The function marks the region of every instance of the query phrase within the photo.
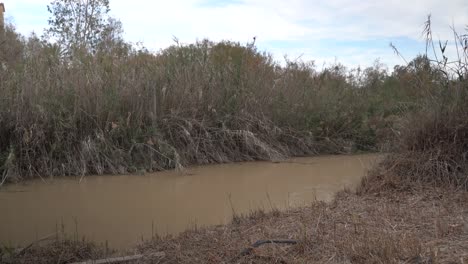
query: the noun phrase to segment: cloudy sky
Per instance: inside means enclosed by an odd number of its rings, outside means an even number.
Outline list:
[[[318,65],[338,61],[348,66],[370,66],[377,59],[391,67],[396,64],[403,64],[402,60],[395,55],[389,46],[390,42],[394,43],[405,57],[410,59],[417,54],[423,52],[425,45],[421,33],[428,14],[432,15],[434,39],[453,39],[450,26],[454,25],[457,30],[464,31],[468,22],[468,0],[333,0],[209,0],[155,0],[151,1],[135,0],[130,1],[118,0],[110,0],[111,14],[123,22],[126,39],[132,42],[141,42],[150,49],[156,51],[172,44],[174,35],[183,43],[189,43],[205,38],[216,41],[225,39],[247,43],[256,35],[259,49],[271,52],[279,62],[286,54],[290,59],[315,60]],[[33,31],[40,34],[47,25],[48,13],[46,7],[50,0],[0,0],[5,3],[7,20],[16,25],[18,31],[26,35]]]

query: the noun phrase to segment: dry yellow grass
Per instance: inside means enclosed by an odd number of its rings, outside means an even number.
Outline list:
[[[165,252],[164,258],[143,258],[134,263],[465,263],[468,259],[468,192],[429,188],[420,188],[404,192],[386,191],[356,194],[348,191],[340,192],[332,203],[314,202],[309,206],[281,212],[257,212],[247,217],[240,217],[230,225],[187,231],[175,237],[160,238],[146,242],[128,252],[119,254],[150,254],[156,252]],[[11,262],[16,263],[66,263],[72,259],[76,261],[104,257],[104,251],[74,244],[58,246],[54,244],[33,247]],[[255,242],[264,239],[291,239],[299,241],[294,245],[281,245],[269,244],[253,249],[249,255],[241,256],[241,252]]]
[[[350,192],[340,192],[332,203],[315,202],[310,206],[284,212],[258,213],[227,226],[221,226],[195,231],[188,231],[174,238],[161,239],[146,243],[138,248],[142,252],[164,251],[167,255],[160,263],[348,263],[461,263],[468,260],[468,194],[464,192],[453,193],[447,190],[435,189],[421,189],[410,192],[383,192],[376,194],[354,194]],[[249,256],[239,256],[241,251],[256,241],[263,239],[294,239],[298,241],[298,245],[284,246],[268,245],[257,248]]]

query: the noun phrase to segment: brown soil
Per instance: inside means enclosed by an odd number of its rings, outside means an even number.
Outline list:
[[[462,263],[468,261],[468,193],[444,189],[426,188],[395,192],[389,190],[376,193],[355,194],[347,191],[340,192],[332,203],[313,202],[310,206],[282,212],[274,211],[269,213],[257,212],[247,217],[235,218],[232,224],[185,232],[176,237],[160,238],[144,243],[130,253],[124,254],[148,254],[164,251],[165,257],[143,258],[136,263]],[[40,259],[44,263],[65,263],[64,252],[69,256],[68,261],[88,258],[94,254],[94,258],[103,257],[102,251],[87,248],[86,253],[81,249],[81,255],[73,255],[65,246],[60,253],[55,246],[33,247],[23,252],[21,256],[14,259],[13,263],[38,263]],[[241,252],[255,242],[264,239],[291,239],[299,241],[294,245],[284,245],[266,244],[252,250],[250,254],[242,256]]]

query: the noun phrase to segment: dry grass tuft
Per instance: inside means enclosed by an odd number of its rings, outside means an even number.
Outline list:
[[[13,251],[10,253],[5,252],[2,257],[0,253],[0,260],[4,263],[42,263],[46,264],[53,263],[70,263],[85,260],[99,258],[107,254],[104,248],[98,247],[92,243],[83,241],[61,240],[45,244],[37,244],[19,252]]]

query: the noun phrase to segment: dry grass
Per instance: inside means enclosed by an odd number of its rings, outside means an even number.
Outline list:
[[[449,192],[445,190],[425,189],[412,193],[390,192],[375,194],[358,195],[347,192],[340,193],[332,204],[315,203],[308,207],[280,213],[258,214],[249,218],[243,218],[239,223],[196,231],[188,231],[177,237],[149,242],[140,247],[140,251],[164,251],[167,257],[160,263],[346,263],[450,263],[462,263],[468,260],[468,212],[466,208],[468,197],[466,192]],[[240,251],[260,239],[296,239],[300,243],[290,246],[282,246],[270,245],[255,249],[253,254],[243,257],[239,256]]]
[[[444,189],[422,188],[418,190],[399,192],[389,191],[372,194],[368,193],[359,195],[346,191],[340,192],[332,203],[315,202],[306,207],[280,212],[276,211],[271,213],[257,212],[248,217],[237,218],[232,224],[185,232],[175,237],[157,238],[140,245],[134,253],[149,254],[162,251],[166,254],[164,258],[147,258],[135,263],[465,263],[468,259],[468,193]],[[85,260],[91,256],[89,247],[58,247],[54,244],[48,247],[31,248],[14,263],[34,263],[40,258],[43,262],[64,263],[71,260]],[[254,249],[250,255],[240,256],[241,251],[261,239],[293,239],[299,242],[295,245],[264,245]],[[102,250],[101,255],[94,253],[94,258],[103,257]]]
[[[57,46],[32,36],[25,38],[16,33],[14,27],[8,26],[6,42],[0,46],[0,136],[0,180],[10,181],[49,176],[131,173],[175,168],[187,165],[253,160],[269,160],[281,157],[377,150],[392,137],[392,125],[402,114],[395,101],[415,101],[417,97],[410,94],[399,77],[389,75],[380,64],[363,70],[349,70],[338,64],[319,70],[312,62],[290,61],[283,65],[275,62],[269,54],[259,51],[252,43],[242,44],[227,41],[216,43],[207,40],[187,45],[177,44],[155,54],[122,42],[112,43],[92,54],[83,52],[69,60],[61,57]]]
[[[445,110],[430,110],[408,117],[407,122],[412,124],[406,126],[396,153],[390,155],[373,175],[374,179],[367,179],[368,183],[364,182],[364,188],[369,188],[375,191],[380,187],[405,188],[421,185],[442,186],[448,186],[461,189],[468,190],[468,127],[466,106]]]
[[[9,33],[19,53],[34,54],[21,61],[17,58],[5,60],[10,67],[0,73],[8,81],[0,83],[4,114],[0,118],[0,157],[3,180],[20,175],[31,177],[42,175],[82,175],[90,173],[122,173],[141,169],[152,170],[171,168],[191,163],[207,163],[276,158],[283,156],[343,152],[377,147],[380,134],[386,142],[394,142],[393,153],[363,182],[357,193],[341,192],[331,204],[316,202],[307,207],[281,212],[257,212],[249,217],[236,217],[232,224],[185,232],[176,237],[158,238],[137,247],[140,253],[165,252],[165,258],[155,260],[145,259],[141,263],[463,263],[468,261],[468,173],[467,72],[466,37],[459,37],[462,52],[451,71],[441,46],[444,61],[432,61],[426,56],[419,57],[404,67],[396,67],[392,77],[380,72],[379,67],[367,69],[364,76],[350,75],[337,65],[317,73],[312,64],[289,62],[285,68],[275,64],[268,55],[260,53],[251,45],[243,46],[230,42],[213,43],[206,41],[192,45],[172,47],[157,55],[130,49],[111,54],[86,55],[78,61],[65,65],[55,57],[53,47],[41,45],[33,39],[21,42],[13,32]],[[21,263],[50,262],[59,263],[92,257],[86,244],[62,244],[43,247],[32,247],[11,261]],[[241,251],[256,241],[264,239],[294,239],[299,243],[289,246],[267,245],[253,250],[252,254],[240,256]],[[429,19],[426,28],[429,44],[431,40]],[[406,113],[404,119],[393,115]]]
[[[138,248],[128,252],[120,252],[119,255],[143,254],[147,256],[155,252],[165,252],[165,258],[146,257],[134,263],[465,263],[468,258],[468,192],[461,190],[431,187],[427,184],[411,185],[396,183],[390,188],[389,182],[376,176],[364,181],[357,194],[347,191],[339,192],[332,203],[314,202],[309,206],[281,212],[277,210],[269,213],[257,211],[246,217],[236,217],[231,224],[184,232],[176,237],[155,238],[142,244]],[[2,258],[10,263],[65,263],[107,257],[109,251],[86,242],[70,241],[66,240],[47,244],[37,244],[19,254],[13,254],[14,258]],[[298,241],[297,245],[265,245],[253,250],[251,254],[242,257],[240,253],[256,241],[265,239],[290,239]],[[385,169],[385,162],[380,168]],[[370,185],[378,188],[367,188]]]
[[[99,258],[106,255],[105,249],[98,247],[92,243],[88,242],[65,240],[63,241],[56,241],[49,243],[36,244],[25,250],[12,249],[10,250],[5,249],[0,252],[0,263],[35,263],[39,264],[58,263],[70,263],[85,260]]]
[[[371,176],[363,181],[361,191],[374,192],[388,189],[407,189],[418,188],[422,186],[445,187],[468,191],[468,122],[466,118],[468,114],[468,107],[466,103],[468,96],[468,35],[460,34],[453,29],[454,37],[453,42],[457,57],[449,59],[446,55],[446,41],[445,46],[440,42],[435,44],[432,38],[431,23],[431,17],[429,16],[423,32],[426,37],[426,55],[413,60],[408,66],[413,68],[412,72],[417,72],[413,77],[415,86],[423,99],[420,103],[418,111],[408,112],[406,116],[399,120],[399,125],[395,126],[398,132],[394,142],[393,154],[388,157]],[[402,78],[407,73],[408,67],[403,69],[395,69],[402,72]],[[433,80],[427,83],[428,78]]]

